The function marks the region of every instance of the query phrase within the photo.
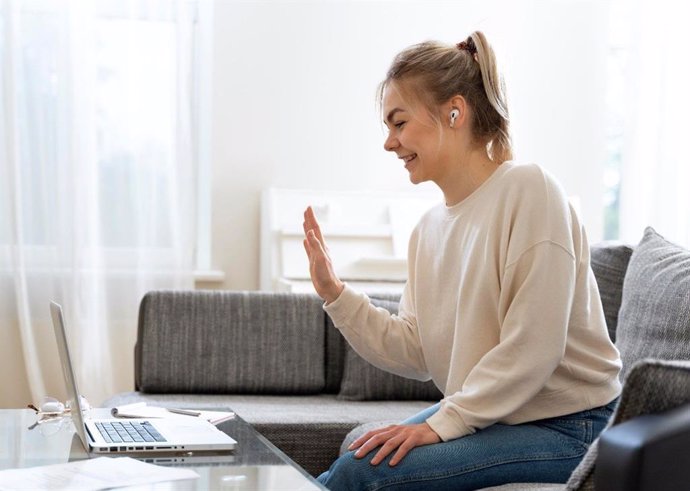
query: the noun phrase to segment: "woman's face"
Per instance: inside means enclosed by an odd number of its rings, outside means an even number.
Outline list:
[[[384,122],[388,129],[388,136],[384,143],[385,150],[393,152],[402,160],[405,168],[409,173],[410,181],[415,184],[430,180],[436,182],[441,178],[444,171],[444,155],[441,134],[441,129],[423,105],[414,101],[412,97],[403,97],[395,84],[389,83],[383,92],[383,108]]]

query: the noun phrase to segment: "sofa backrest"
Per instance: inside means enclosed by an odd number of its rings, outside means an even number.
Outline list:
[[[137,390],[153,393],[296,394],[335,393],[348,399],[377,398],[435,398],[438,394],[430,384],[423,388],[419,383],[388,374],[382,375],[379,369],[369,366],[350,350],[339,331],[332,326],[322,308],[322,300],[315,295],[305,294],[264,292],[194,291],[152,291],[145,296],[140,304],[138,335],[135,350],[135,385]],[[627,246],[603,243],[591,247],[592,267],[598,284],[610,335],[615,340],[618,311],[620,307],[623,281],[632,249]],[[371,297],[393,312],[397,311],[398,295],[379,295]],[[358,388],[355,394],[351,389],[355,384]]]
[[[602,303],[610,338],[615,342],[619,311],[621,306],[624,279],[633,249],[627,245],[611,242],[603,242],[590,246],[590,261],[597,283]]]
[[[135,382],[137,390],[154,393],[273,393],[307,394],[322,392],[325,386],[325,316],[320,299],[314,295],[278,293],[209,291],[152,291],[144,297],[140,306],[138,334],[135,352]]]

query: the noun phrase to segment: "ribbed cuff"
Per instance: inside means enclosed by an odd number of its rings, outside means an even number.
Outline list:
[[[450,441],[474,433],[474,431],[464,423],[459,415],[446,407],[442,402],[440,410],[428,418],[426,422],[439,436],[444,441]]]
[[[350,320],[357,310],[364,302],[368,302],[367,296],[350,288],[346,282],[343,290],[336,300],[330,303],[324,303],[323,308],[333,321],[335,327],[340,327],[344,325]]]

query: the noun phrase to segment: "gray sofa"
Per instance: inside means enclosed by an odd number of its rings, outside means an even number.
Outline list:
[[[135,352],[135,392],[118,394],[103,403],[107,407],[141,400],[169,407],[232,408],[314,476],[327,469],[346,443],[369,428],[405,418],[438,401],[440,394],[432,384],[402,379],[371,366],[352,351],[324,313],[319,298],[309,295],[257,292],[165,291],[148,293],[141,303],[138,337]],[[690,412],[690,251],[672,245],[649,228],[637,248],[606,243],[591,247],[592,265],[599,287],[610,336],[622,352],[624,391],[609,428],[601,437],[602,455],[598,457],[598,443],[593,444],[567,484],[515,483],[491,489],[596,489],[615,489],[616,469],[624,468],[616,448],[616,430],[644,447],[648,442],[637,431],[653,437],[659,449],[659,436],[647,426],[643,430],[625,427],[642,420],[636,416],[680,408],[679,428],[666,439],[678,445],[677,434],[690,430],[683,425],[683,415]],[[394,295],[371,299],[381,307],[394,312],[398,304]],[[648,466],[640,449],[631,448],[626,455],[632,455],[629,465]],[[656,488],[628,487],[619,489],[663,489],[664,477],[655,481]],[[671,484],[673,474],[662,470]],[[689,454],[690,444],[680,447]]]
[[[437,402],[442,396],[432,382],[413,381],[387,373],[368,364],[349,347],[323,310],[323,302],[314,295],[258,292],[180,291],[155,291],[147,294],[141,302],[135,357],[135,392],[117,394],[102,404],[106,407],[141,401],[168,407],[211,408],[231,408],[312,475],[324,472],[338,456],[340,446],[346,434],[359,425],[375,421],[404,419]],[[394,311],[398,308],[396,296],[384,296],[371,299],[382,307]]]

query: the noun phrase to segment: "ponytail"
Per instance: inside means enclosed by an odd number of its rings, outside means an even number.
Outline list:
[[[488,144],[488,152],[493,161],[500,163],[513,158],[512,145],[509,129],[509,114],[504,79],[499,75],[495,54],[483,33],[479,31],[475,31],[469,36],[476,48],[476,60],[480,67],[483,84],[487,99],[500,118],[493,138]]]

